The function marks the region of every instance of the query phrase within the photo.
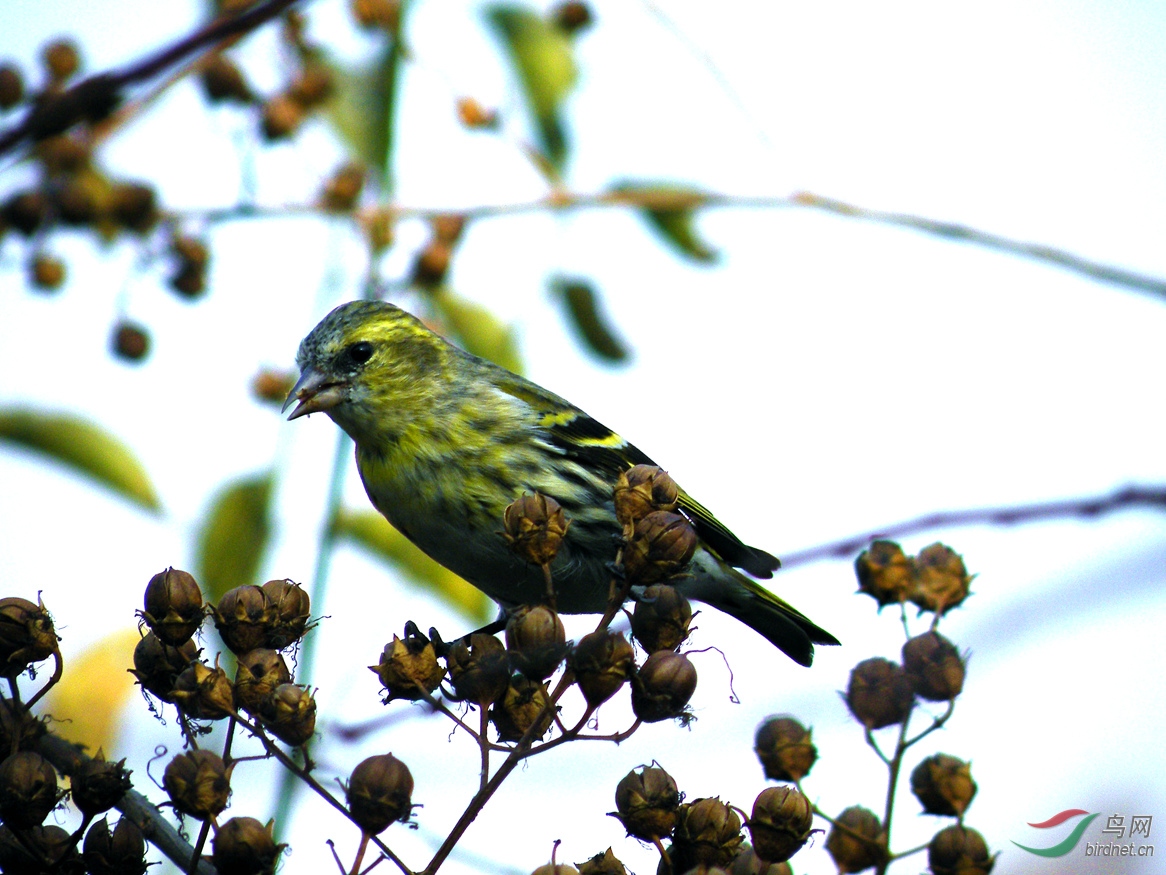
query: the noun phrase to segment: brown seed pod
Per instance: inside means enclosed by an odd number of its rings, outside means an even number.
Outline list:
[[[265,647],[276,622],[275,610],[261,586],[243,585],[232,589],[225,593],[217,604],[210,607],[215,626],[227,647],[235,654],[241,654],[257,648]]]
[[[0,872],[16,875],[48,873],[75,873],[83,871],[83,864],[72,836],[64,829],[55,825],[45,826],[37,825],[21,831],[19,840],[8,825],[0,827]]]
[[[19,68],[9,63],[0,64],[0,110],[8,110],[19,104],[24,99],[24,87],[23,76]]]
[[[645,585],[666,580],[682,573],[695,553],[699,540],[692,525],[684,516],[668,511],[653,511],[636,523],[632,535],[623,551],[623,571],[628,580],[639,585]]]
[[[306,744],[315,733],[317,707],[314,698],[306,688],[290,683],[285,683],[278,686],[261,702],[258,715],[264,727],[279,739],[290,746],[297,747]]]
[[[663,769],[656,766],[642,766],[638,772],[634,770],[628,773],[618,784],[615,793],[616,812],[610,814],[620,820],[629,835],[647,841],[670,836],[675,828],[681,797],[674,779]]]
[[[364,29],[379,29],[392,33],[396,31],[399,25],[400,9],[400,0],[352,0],[350,7],[354,19],[359,26]]]
[[[561,664],[569,649],[563,624],[555,611],[548,606],[522,606],[514,610],[508,618],[505,633],[507,650],[512,667],[526,677],[535,681],[542,681],[551,676]]]
[[[881,864],[888,859],[887,835],[877,816],[867,809],[859,806],[853,806],[844,810],[836,819],[827,836],[826,847],[840,873],[856,873]]]
[[[437,689],[446,673],[438,661],[433,643],[412,622],[405,626],[405,638],[394,636],[393,641],[385,646],[378,665],[369,667],[379,677],[386,692],[384,703],[396,699],[417,700]]]
[[[230,795],[230,774],[233,767],[227,768],[220,756],[208,750],[196,749],[177,754],[167,766],[163,775],[163,786],[176,810],[202,820],[215,816],[225,809]]]
[[[910,678],[898,664],[878,657],[862,661],[852,670],[845,700],[853,716],[868,729],[877,729],[900,723],[908,717],[914,702],[914,689]]]
[[[532,738],[541,739],[551,726],[555,709],[546,710],[549,698],[543,684],[520,675],[511,677],[507,690],[490,707],[489,717],[497,732],[499,742],[518,742],[534,726]]]
[[[582,0],[565,0],[554,7],[551,14],[554,22],[565,33],[573,35],[591,26],[593,22],[593,16],[590,6]]]
[[[686,872],[698,866],[725,866],[732,862],[744,840],[740,816],[733,808],[716,797],[695,800],[680,806],[672,843],[669,850],[675,870]]]
[[[111,337],[111,350],[117,357],[129,361],[139,361],[145,358],[149,351],[150,345],[150,338],[146,329],[140,325],[127,321],[121,321],[115,325]]]
[[[289,579],[274,579],[264,583],[261,588],[265,596],[271,615],[270,624],[267,628],[264,646],[272,649],[281,650],[288,647],[300,639],[306,632],[310,615],[310,601],[308,592],[299,584]]]
[[[623,634],[606,629],[601,629],[583,636],[572,651],[568,659],[571,668],[575,675],[576,682],[589,706],[594,708],[611,698],[627,680],[634,668],[634,649]]]
[[[987,875],[992,871],[996,859],[995,855],[991,855],[983,836],[975,830],[959,825],[954,825],[939,831],[932,839],[928,846],[928,859],[931,872],[935,875]]]
[[[620,473],[613,491],[613,498],[617,519],[628,530],[652,511],[674,511],[678,505],[679,489],[670,476],[661,468],[650,465],[637,465]]]
[[[114,183],[110,192],[109,209],[111,217],[117,225],[137,234],[145,234],[155,226],[159,218],[155,189],[151,185],[131,182]]]
[[[939,633],[932,631],[906,641],[902,649],[903,667],[913,683],[916,694],[929,701],[950,701],[961,693],[965,675],[965,665],[955,645]]]
[[[261,116],[261,132],[267,141],[276,141],[289,138],[298,130],[305,117],[305,110],[301,104],[284,93],[273,97],[263,105]]]
[[[35,663],[45,660],[57,652],[58,640],[51,617],[41,602],[36,603],[17,597],[0,598],[0,676],[11,679],[16,677]]]
[[[141,829],[128,817],[122,816],[111,832],[106,817],[94,822],[86,833],[81,856],[87,871],[93,875],[144,875],[147,869],[145,857],[146,843]]]
[[[792,786],[768,787],[756,798],[748,824],[754,852],[763,860],[770,862],[785,862],[805,845],[811,835],[813,820],[813,805],[806,796]]]
[[[326,210],[337,212],[347,212],[353,209],[363,188],[367,172],[364,165],[354,162],[347,162],[337,169],[325,184],[320,196],[321,206]]]
[[[977,786],[971,776],[970,764],[950,755],[939,753],[925,759],[912,771],[910,780],[912,792],[921,803],[925,813],[938,815],[962,817],[976,794]]]
[[[627,875],[626,867],[614,854],[610,846],[605,852],[598,854],[584,862],[577,864],[579,875]]]
[[[631,621],[632,634],[648,654],[664,650],[675,650],[688,638],[693,612],[690,602],[674,586],[667,584],[651,584],[637,598]]]
[[[58,788],[56,773],[52,765],[38,753],[31,751],[19,751],[0,761],[0,820],[13,829],[27,829],[41,824],[64,795]]]
[[[969,575],[961,556],[950,548],[940,543],[935,543],[922,550],[915,558],[915,586],[910,600],[922,610],[942,615],[948,610],[961,604],[968,595],[973,575]]]
[[[536,565],[548,565],[554,558],[570,524],[558,502],[539,493],[525,495],[508,505],[504,515],[504,537],[514,552],[526,561]]]
[[[118,803],[133,786],[129,778],[130,772],[124,768],[125,759],[115,762],[107,762],[100,750],[95,758],[86,760],[70,775],[71,793],[72,802],[87,818],[108,810]]]
[[[445,658],[451,682],[457,698],[485,707],[502,695],[508,688],[510,671],[508,658],[503,643],[493,636],[475,632],[466,638],[458,639],[450,648]]]
[[[221,825],[215,832],[212,844],[214,866],[220,875],[270,875],[275,871],[281,851],[287,846],[274,842],[274,820],[268,822],[266,826],[253,817],[233,817]]]
[[[235,715],[234,687],[223,669],[216,663],[213,668],[196,660],[177,676],[171,694],[171,700],[189,716],[196,719],[215,720],[222,719]]]
[[[648,723],[681,717],[697,686],[697,672],[687,656],[670,651],[660,651],[651,655],[632,677],[632,708],[638,719]]]
[[[33,257],[30,264],[30,282],[36,288],[45,292],[50,292],[59,289],[65,281],[67,269],[65,263],[58,257],[41,252]]]
[[[905,554],[897,543],[884,540],[876,540],[856,558],[855,568],[859,583],[859,591],[874,598],[880,609],[890,604],[899,604],[908,600],[915,588],[914,566],[912,559]]]
[[[812,731],[791,716],[775,716],[768,719],[759,726],[755,736],[755,751],[763,766],[765,777],[772,780],[797,782],[807,775],[817,758],[817,751],[812,742]]]
[[[61,83],[73,76],[78,70],[81,64],[79,52],[75,43],[67,39],[57,39],[43,47],[41,58],[46,71],[54,82]]]
[[[365,833],[372,835],[380,834],[393,822],[407,820],[411,814],[412,807],[411,798],[415,783],[408,768],[390,753],[371,757],[362,761],[353,771],[345,789],[347,802],[352,817]]]
[[[278,651],[270,649],[255,649],[239,656],[234,685],[234,694],[237,705],[252,714],[258,714],[262,704],[280,685],[292,682],[292,676],[284,658]]]
[[[179,646],[189,640],[199,628],[205,616],[205,608],[201,592],[197,582],[189,573],[172,567],[154,575],[147,584],[144,595],[144,610],[137,613],[164,644]]]
[[[221,53],[215,53],[207,59],[201,71],[200,79],[208,100],[212,103],[231,102],[246,104],[254,101],[254,94],[241,71],[235,63]]]

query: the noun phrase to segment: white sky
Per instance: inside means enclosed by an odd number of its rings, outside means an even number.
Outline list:
[[[1166,311],[1162,302],[999,253],[803,210],[708,212],[698,227],[724,254],[716,268],[689,268],[647,236],[634,216],[613,212],[505,218],[472,226],[452,273],[452,287],[519,325],[530,375],[635,441],[747,541],[781,554],[934,510],[1098,494],[1130,482],[1166,483],[1161,382]],[[748,111],[736,107],[689,48],[638,3],[596,3],[598,26],[580,40],[581,84],[569,108],[575,151],[567,179],[581,192],[624,178],[666,178],[748,196],[806,189],[869,206],[956,221],[1166,277],[1166,11],[1159,3],[1014,2],[910,4],[668,3],[675,26],[713,59]],[[60,241],[71,275],[63,295],[49,300],[22,289],[20,245],[9,238],[0,250],[0,401],[86,413],[128,441],[156,480],[167,514],[156,521],[21,452],[0,452],[0,575],[7,595],[44,596],[62,629],[67,660],[107,630],[128,626],[148,576],[166,565],[190,566],[195,528],[214,488],[229,477],[280,464],[279,539],[264,568],[269,575],[308,580],[336,428],[321,416],[289,425],[249,400],[247,385],[258,364],[290,366],[298,340],[333,303],[355,296],[363,263],[345,228],[295,219],[215,228],[210,296],[191,307],[163,290],[160,270],[136,271],[137,252],[119,244],[96,258],[88,241]],[[934,532],[905,542],[910,553],[939,538],[961,551],[977,577],[974,598],[941,628],[974,658],[954,719],[906,762],[940,750],[972,760],[980,791],[966,818],[1001,854],[997,874],[1103,871],[1080,852],[1054,861],[1029,856],[1009,843],[1053,844],[1026,824],[1067,808],[1166,818],[1160,741],[1166,532],[1160,513],[1128,512],[1094,521]],[[764,785],[751,749],[753,728],[768,713],[791,711],[813,726],[821,757],[806,787],[828,812],[858,803],[881,811],[884,775],[836,696],[857,660],[899,652],[898,620],[859,597],[847,562],[792,569],[774,587],[843,641],[804,672],[725,618],[702,613],[693,646],[724,648],[742,704],[729,703],[728,675],[717,653],[697,654],[696,724],[648,726],[623,745],[573,744],[516,772],[463,842],[506,872],[531,872],[562,837],[560,860],[580,861],[609,846],[640,874],[656,864],[605,815],[621,775],[656,757],[690,797],[719,795],[747,809]],[[457,129],[450,94],[470,93],[522,124],[475,4],[429,3],[415,10],[398,165],[401,202],[450,207],[540,196],[542,184],[511,144]],[[163,203],[179,208],[234,203],[242,156],[255,162],[262,203],[309,200],[340,155],[322,128],[307,129],[298,145],[256,155],[241,115],[206,112],[194,88],[181,87],[104,153],[118,173],[163,180]],[[457,632],[463,623],[347,548],[339,553],[320,635],[319,703],[329,721],[356,723],[383,714],[368,665],[407,618]],[[320,740],[321,765],[343,775],[365,755],[391,749],[414,770],[419,831],[393,827],[388,839],[418,869],[476,786],[476,748],[418,714],[355,748]],[[31,59],[45,39],[67,30],[80,37],[90,70],[125,62],[192,25],[198,4],[175,4],[167,17],[142,0],[109,4],[8,2],[0,12],[0,56]],[[558,271],[593,276],[637,357],[633,367],[603,371],[575,348],[545,292],[545,275]],[[286,872],[324,871],[329,836],[352,858],[352,828],[310,802],[294,825]],[[157,352],[141,369],[112,362],[103,351],[118,307],[151,327]],[[154,744],[178,747],[176,727],[145,723],[138,700],[123,751],[142,779]],[[921,816],[903,778],[893,846],[921,844],[941,823]],[[229,813],[267,817],[270,790],[261,768],[250,764]],[[360,50],[331,0],[311,5],[315,31],[351,54]],[[821,842],[794,858],[796,872],[833,872]],[[424,232],[406,225],[385,271],[400,269]],[[250,68],[269,90],[279,81],[260,77],[271,38],[259,35]],[[1153,872],[1129,858],[1105,861],[1106,873]],[[484,869],[473,857],[450,861],[450,875]],[[622,711],[608,706],[602,728],[621,729]],[[349,478],[349,505],[366,506],[354,475]],[[918,856],[893,871],[920,872]]]

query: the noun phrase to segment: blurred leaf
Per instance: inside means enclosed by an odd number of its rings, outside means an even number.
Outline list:
[[[270,534],[269,509],[273,479],[270,471],[229,482],[216,494],[200,531],[195,563],[197,570],[196,576],[209,601],[216,603],[226,591],[238,586],[256,583],[260,562]]]
[[[515,373],[522,373],[523,367],[513,329],[501,321],[486,308],[445,291],[441,291],[431,296],[435,309],[456,341],[467,351],[493,362]]]
[[[389,40],[376,58],[363,64],[346,67],[332,61],[326,62],[333,75],[335,92],[325,108],[325,115],[337,133],[357,158],[373,172],[379,184],[384,187],[390,172],[391,152],[393,144],[394,104],[396,91],[395,82],[399,60],[397,41]]]
[[[161,506],[153,486],[145,470],[126,445],[94,423],[69,414],[53,414],[24,409],[0,410],[0,439],[7,440],[45,455],[85,475],[149,510],[159,511]]]
[[[53,731],[70,741],[85,746],[90,755],[103,748],[114,760],[115,742],[122,709],[135,690],[134,678],[127,669],[133,662],[132,654],[142,634],[131,627],[110,634],[89,646],[77,656],[71,656],[61,680],[47,694],[43,710],[54,718]]]
[[[489,621],[494,613],[494,604],[487,596],[460,577],[437,563],[410,542],[378,513],[371,511],[340,510],[332,528],[337,536],[349,538],[392,566],[408,575],[410,580],[433,592],[474,622],[482,624]]]
[[[695,210],[705,202],[705,193],[695,188],[665,183],[624,182],[613,187],[612,191],[617,194],[634,195],[638,201],[660,205],[640,207],[641,212],[651,228],[678,253],[694,261],[702,263],[713,263],[719,259],[719,252],[701,239],[694,227]]]
[[[561,105],[577,80],[577,71],[572,52],[572,43],[563,30],[531,9],[506,4],[487,7],[485,13],[487,20],[502,40],[518,77],[542,149],[555,167],[561,169],[567,156],[568,144],[560,118]]]
[[[601,309],[599,297],[592,284],[586,280],[577,278],[557,277],[551,280],[551,290],[565,305],[569,322],[586,347],[596,355],[610,362],[623,362],[629,358],[629,350],[610,325],[606,314]]]

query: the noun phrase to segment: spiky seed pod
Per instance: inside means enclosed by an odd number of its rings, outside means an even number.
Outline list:
[[[637,465],[620,473],[613,491],[613,500],[618,521],[630,532],[639,521],[654,511],[674,511],[678,505],[679,489],[670,476],[661,468],[650,465]]]
[[[194,577],[187,572],[171,567],[154,575],[147,584],[144,595],[144,610],[138,614],[161,641],[172,646],[179,646],[189,640],[200,626],[205,616],[205,607],[200,589]]]
[[[433,643],[414,626],[406,624],[404,639],[394,635],[393,641],[385,646],[379,664],[369,668],[377,674],[386,692],[384,703],[396,699],[416,700],[437,689],[446,673],[437,659]]]
[[[354,768],[345,791],[347,803],[352,817],[365,833],[372,835],[381,834],[392,822],[408,820],[412,807],[411,798],[415,783],[408,768],[390,753],[366,758]]]
[[[548,606],[520,606],[509,615],[505,631],[506,643],[511,665],[524,676],[534,681],[543,681],[552,675],[561,664],[569,649],[563,623],[555,611]]]
[[[150,348],[150,338],[146,329],[138,324],[127,321],[120,321],[114,327],[111,337],[111,350],[115,356],[124,360],[137,362],[145,358]]]
[[[106,817],[94,822],[86,833],[81,856],[87,871],[91,875],[144,875],[147,869],[145,857],[146,843],[141,829],[128,817],[122,816],[111,832]]]
[[[699,866],[725,866],[732,862],[744,840],[741,819],[733,808],[716,797],[709,797],[682,804],[679,809],[677,822],[670,851],[674,870],[684,872]]]
[[[541,739],[550,728],[555,710],[546,710],[549,698],[543,684],[520,675],[515,675],[511,679],[507,689],[490,708],[489,717],[497,732],[499,742],[518,742],[534,726],[532,738]]]
[[[881,608],[891,604],[899,604],[908,600],[911,596],[915,586],[914,568],[912,559],[905,554],[897,543],[884,540],[876,540],[856,558],[855,568],[859,584],[859,591],[873,597]]]
[[[651,584],[637,598],[631,621],[632,634],[648,654],[663,650],[675,650],[687,639],[693,614],[690,602],[675,587],[668,584]]]
[[[8,825],[0,827],[0,871],[9,875],[41,875],[45,873],[71,875],[84,871],[82,860],[71,835],[64,829],[55,825],[43,826],[37,825],[21,831],[19,840]]]
[[[212,843],[214,866],[220,875],[273,875],[281,853],[286,846],[274,842],[274,819],[265,825],[253,817],[231,817],[216,830]]]
[[[928,846],[928,859],[931,872],[935,875],[989,875],[995,865],[996,856],[991,854],[983,837],[978,831],[958,825],[953,825],[938,832],[932,839]]]
[[[610,846],[605,852],[598,854],[584,862],[577,864],[579,875],[627,875],[626,867],[614,854]]]
[[[465,638],[459,639],[450,647],[446,660],[451,682],[458,699],[475,703],[482,707],[489,705],[508,689],[510,672],[508,658],[502,642],[490,635],[475,633]]]
[[[153,632],[148,632],[136,645],[133,656],[135,668],[130,670],[144,690],[167,702],[173,702],[172,694],[177,677],[197,658],[199,651],[193,641],[189,640],[179,647],[164,644]]]
[[[914,690],[911,680],[899,664],[877,657],[862,661],[852,670],[845,700],[854,718],[869,729],[877,729],[900,723],[908,717],[914,702]]]
[[[124,768],[125,759],[115,762],[106,761],[102,752],[99,751],[97,756],[82,763],[70,776],[72,802],[85,816],[89,817],[107,811],[119,802],[132,787],[129,776],[130,772]]]
[[[977,786],[971,776],[970,764],[950,755],[939,753],[925,759],[912,771],[910,780],[912,792],[921,803],[926,814],[962,817],[976,794]]]
[[[696,688],[697,676],[695,668],[686,656],[670,651],[660,651],[651,655],[632,677],[632,706],[634,714],[642,721],[648,723],[681,717]]]
[[[257,648],[265,647],[271,631],[275,624],[275,611],[262,588],[254,585],[243,585],[230,590],[222,596],[218,603],[210,608],[215,625],[226,646],[235,654],[241,654]]]
[[[52,765],[39,754],[32,751],[19,751],[0,761],[0,820],[15,829],[27,829],[41,824],[64,795],[58,788],[56,773]]]
[[[756,798],[748,824],[754,852],[763,860],[770,862],[785,862],[804,846],[811,834],[813,822],[813,806],[809,799],[795,788],[787,786],[765,788]]]
[[[42,602],[35,603],[19,597],[0,598],[0,675],[11,679],[17,677],[34,663],[42,661],[57,652],[58,637],[55,632],[52,619]]]
[[[218,666],[217,661],[213,668],[200,661],[193,662],[176,678],[170,699],[189,716],[196,719],[217,720],[235,715],[234,687],[223,669]]]
[[[950,548],[940,543],[935,543],[922,550],[915,558],[915,586],[910,600],[922,610],[942,615],[948,610],[961,604],[968,595],[973,575],[969,575],[961,556]]]
[[[265,638],[264,646],[276,650],[282,650],[299,640],[306,632],[310,615],[310,600],[308,592],[303,587],[289,579],[274,579],[264,583],[261,588],[266,598],[271,615]]]
[[[950,701],[961,693],[965,675],[965,665],[955,645],[939,633],[931,631],[907,640],[902,649],[903,667],[912,682],[917,695],[929,701]]]
[[[265,728],[283,742],[294,747],[305,745],[315,733],[317,707],[314,698],[306,688],[290,683],[285,683],[276,687],[261,703],[259,709],[259,716]]]
[[[0,697],[0,751],[28,750],[32,748],[40,737],[47,731],[44,721],[31,714],[23,705],[7,698]]]
[[[826,848],[840,873],[856,873],[881,864],[888,859],[887,836],[877,816],[867,809],[859,806],[853,806],[844,810],[838,817],[827,835]]]
[[[636,523],[633,533],[623,551],[623,570],[628,580],[640,586],[662,581],[682,573],[695,553],[699,540],[692,525],[684,516],[668,511],[653,511]]]
[[[165,768],[162,781],[163,786],[176,810],[201,820],[217,815],[226,807],[231,792],[230,783],[230,774],[234,767],[228,768],[217,754],[207,750],[195,749],[176,755]]]
[[[663,769],[656,766],[644,766],[638,771],[632,770],[618,784],[615,793],[616,812],[610,814],[620,820],[629,835],[647,841],[670,836],[675,828],[681,797],[674,779]]]
[[[536,565],[548,565],[555,557],[570,524],[558,502],[539,493],[524,495],[506,507],[504,518],[504,536],[513,551],[526,561]]]
[[[769,863],[761,859],[748,844],[744,844],[728,870],[728,875],[793,875],[793,870],[788,862],[776,863]]]
[[[250,103],[254,101],[254,94],[241,71],[236,64],[221,53],[216,53],[209,57],[201,70],[200,79],[208,100],[212,103],[223,102]]]
[[[284,658],[278,651],[269,649],[255,649],[238,657],[236,674],[234,684],[234,695],[237,705],[252,714],[258,714],[262,704],[280,685],[292,682],[292,676]]]
[[[568,662],[575,675],[576,682],[589,706],[594,708],[611,698],[627,680],[634,668],[634,649],[623,634],[609,629],[601,629],[583,636],[570,654]]]
[[[755,736],[755,751],[763,766],[765,777],[772,780],[797,782],[807,775],[817,758],[817,751],[812,742],[812,731],[791,716],[775,716],[768,719],[759,726]]]

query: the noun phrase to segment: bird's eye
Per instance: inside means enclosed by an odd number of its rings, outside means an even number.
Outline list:
[[[349,359],[358,365],[362,365],[368,362],[372,357],[374,349],[372,343],[366,341],[362,341],[351,345],[347,348],[346,352]]]

